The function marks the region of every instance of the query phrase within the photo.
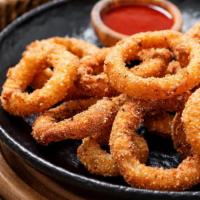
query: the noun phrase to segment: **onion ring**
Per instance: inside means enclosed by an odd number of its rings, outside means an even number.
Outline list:
[[[92,137],[88,137],[84,139],[83,138],[82,144],[78,147],[77,154],[78,157],[81,162],[87,169],[90,173],[98,175],[107,176],[117,176],[119,175],[119,171],[117,166],[111,154],[102,149],[100,144],[99,139],[101,140],[102,139],[98,137],[96,138]],[[137,153],[137,158],[141,161],[139,162],[145,163],[147,160],[149,152],[148,147],[146,141],[142,137],[138,135],[135,139],[137,144],[137,149],[139,150],[135,153]]]
[[[107,57],[105,63],[105,70],[109,78],[112,87],[118,91],[126,94],[132,97],[140,99],[167,99],[187,91],[193,88],[200,83],[200,78],[199,80],[200,72],[200,58],[199,54],[200,50],[200,45],[198,44],[192,39],[177,32],[168,30],[166,31],[161,31],[144,33],[136,34],[119,42],[112,50]],[[173,75],[160,78],[156,78],[152,77],[148,78],[143,78],[135,75],[126,69],[125,62],[135,56],[140,50],[148,48],[169,48],[173,49],[177,47],[177,46],[181,47],[181,45],[186,46],[187,43],[187,51],[189,50],[190,54],[190,58],[189,63],[186,67],[180,70],[175,74]]]
[[[46,145],[52,142],[56,142],[67,139],[82,139],[89,136],[94,134],[101,133],[109,128],[112,124],[115,115],[120,105],[122,105],[126,98],[124,95],[111,99],[107,98],[100,99],[97,103],[90,107],[86,110],[72,117],[68,118],[58,118],[61,109],[64,117],[63,112],[70,112],[70,107],[67,102],[55,108],[51,109],[38,117],[34,123],[33,128],[32,134],[36,141],[42,144]],[[79,105],[81,101],[78,101],[78,112],[79,110]]]
[[[185,109],[183,110],[182,119],[185,132],[188,143],[191,145],[192,150],[194,154],[200,155],[200,119],[199,115],[200,111],[200,88],[199,88],[190,96],[185,106]]]
[[[79,39],[64,37],[66,38],[58,37],[52,37],[54,38],[46,39],[45,41],[61,45],[64,47],[73,54],[74,54],[80,58],[82,58],[85,56],[92,55],[96,53],[99,53],[100,49],[94,45],[91,44]],[[46,69],[42,71],[35,75],[34,79],[31,84],[34,89],[42,88],[44,85],[53,74],[53,71],[49,69]],[[31,44],[28,50],[29,51],[33,51],[34,46],[32,45]]]
[[[133,102],[129,101],[121,108],[116,117],[113,126],[110,138],[110,144],[111,152],[117,164],[121,174],[129,184],[135,187],[148,189],[163,190],[180,190],[187,189],[200,182],[200,159],[196,156],[189,156],[184,160],[181,163],[177,168],[169,169],[165,169],[156,167],[152,167],[141,164],[136,155],[136,146],[134,138],[136,134],[136,129],[140,122],[143,115],[144,110],[150,110],[151,106],[147,106],[142,102]]]
[[[172,125],[172,135],[173,143],[174,147],[179,154],[184,158],[188,156],[191,152],[191,147],[188,143],[186,139],[186,136],[184,131],[183,124],[181,118],[182,112],[177,112],[173,120]]]
[[[50,42],[44,41],[38,42],[32,43],[27,49],[34,49],[31,51],[25,52],[21,61],[13,68],[8,71],[7,75],[7,79],[3,86],[3,89],[1,97],[2,106],[9,112],[14,115],[22,116],[44,111],[65,98],[67,95],[70,88],[72,87],[77,74],[77,67],[79,63],[77,57],[76,57],[64,49],[63,46],[54,44]],[[42,88],[34,91],[30,94],[25,91],[34,78],[34,75],[49,65],[54,68],[54,74]]]
[[[77,152],[77,156],[81,162],[90,173],[98,175],[107,176],[118,176],[119,174],[119,172],[116,164],[112,157],[112,155],[103,150],[97,140],[93,138],[89,137],[86,138],[82,140],[82,144],[78,147]]]

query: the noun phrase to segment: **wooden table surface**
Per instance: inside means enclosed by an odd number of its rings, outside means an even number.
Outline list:
[[[11,22],[17,17],[21,15],[27,11],[35,7],[48,1],[50,0],[0,0],[0,30],[5,27],[5,26]]]
[[[42,197],[39,193],[34,190],[29,186],[21,179],[19,177],[9,166],[4,158],[0,152],[0,193],[1,197],[7,200],[16,200],[21,199],[19,200],[26,199],[27,199],[27,196],[29,200],[36,200],[36,199],[40,200],[44,200],[47,198]]]
[[[56,200],[84,200],[84,199],[72,193],[67,191],[67,188],[64,188],[60,185],[54,182],[49,178],[40,173],[24,163],[19,162],[15,156],[8,151],[7,150],[4,145],[1,145],[0,154],[0,196],[5,200]],[[17,173],[9,166],[8,162],[13,164],[14,164],[15,168],[18,172]],[[6,162],[5,156],[9,160]],[[17,175],[20,174],[21,176]]]

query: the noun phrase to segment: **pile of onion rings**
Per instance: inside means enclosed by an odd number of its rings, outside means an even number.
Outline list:
[[[110,48],[100,48],[79,39],[55,37],[33,42],[26,48],[19,63],[8,70],[7,77],[2,89],[1,98],[2,107],[12,115],[24,117],[35,114],[36,118],[32,126],[32,136],[39,144],[44,145],[69,139],[82,140],[82,144],[77,148],[77,157],[86,169],[92,174],[111,177],[116,176],[122,176],[127,183],[133,187],[155,190],[179,191],[189,189],[200,183],[200,74],[200,23],[198,23],[185,34],[171,30],[141,33],[126,38]],[[147,140],[152,134],[156,134],[164,140],[171,140],[176,151],[182,159],[178,166],[169,169],[147,165],[151,149]]]

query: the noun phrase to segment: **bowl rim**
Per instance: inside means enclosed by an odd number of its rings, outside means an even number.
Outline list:
[[[69,171],[61,167],[56,166],[42,158],[36,155],[24,147],[18,142],[12,138],[6,130],[5,130],[0,121],[0,139],[3,143],[7,145],[10,150],[12,151],[30,166],[38,170],[51,177],[54,176],[54,178],[58,176],[60,180],[68,179],[69,181],[68,183],[73,187],[84,189],[86,191],[92,191],[97,192],[101,191],[101,193],[110,195],[114,192],[126,194],[124,193],[130,193],[131,196],[135,194],[138,195],[148,195],[149,198],[155,196],[165,198],[173,196],[182,199],[182,197],[188,197],[188,198],[192,197],[197,198],[195,197],[200,197],[200,191],[183,191],[179,192],[173,191],[166,191],[150,190],[134,188],[127,186],[118,185],[109,183],[102,181],[100,181],[94,178],[88,178],[82,175],[77,174]],[[0,32],[0,45],[4,39],[14,30],[19,26],[25,22],[35,17],[43,12],[48,10],[54,7],[70,2],[72,0],[54,0],[38,7],[24,14],[18,18]]]
[[[167,0],[131,0],[119,0],[115,2],[116,1],[110,0],[99,0],[94,6],[91,12],[91,18],[92,24],[93,24],[104,33],[109,35],[114,38],[122,39],[131,35],[127,35],[116,31],[111,28],[104,23],[101,16],[102,11],[112,4],[117,7],[125,5],[135,5],[133,4],[142,5],[153,5],[158,6],[162,8],[168,12],[175,20],[172,27],[169,29],[179,31],[182,29],[183,23],[183,19],[182,14],[179,8],[173,3]],[[170,10],[168,9],[166,8],[170,8]]]

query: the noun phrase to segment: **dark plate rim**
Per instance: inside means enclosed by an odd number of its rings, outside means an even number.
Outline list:
[[[169,197],[173,195],[180,197],[193,196],[200,196],[200,191],[184,191],[180,192],[172,191],[165,191],[149,190],[133,188],[126,186],[122,186],[104,182],[92,178],[88,178],[68,171],[63,168],[56,166],[32,153],[11,137],[9,135],[4,129],[0,123],[0,139],[13,151],[27,163],[34,168],[50,176],[53,174],[56,176],[59,176],[59,179],[69,179],[69,184],[74,187],[80,187],[86,190],[95,190],[100,191],[107,193],[107,192],[111,193],[112,192],[117,191],[134,194],[140,194],[138,193],[149,195],[153,195]],[[2,30],[0,34],[0,44],[6,36],[21,24],[40,14],[42,12],[57,6],[67,3],[72,0],[54,0],[44,4],[24,14]]]

